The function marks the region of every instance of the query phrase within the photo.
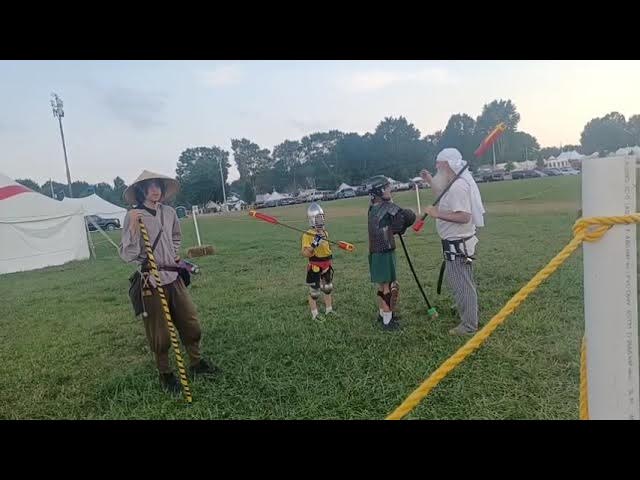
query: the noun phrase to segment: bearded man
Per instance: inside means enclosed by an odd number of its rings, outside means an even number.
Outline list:
[[[485,226],[483,216],[485,212],[477,185],[467,168],[454,182],[456,175],[466,165],[460,152],[454,148],[446,148],[439,153],[436,159],[437,174],[433,177],[426,169],[420,173],[424,182],[430,185],[436,197],[453,181],[450,188],[441,199],[438,206],[427,207],[424,212],[435,219],[437,232],[441,239],[444,259],[438,283],[438,293],[444,275],[453,294],[460,317],[460,324],[448,332],[452,335],[472,335],[478,330],[478,307],[477,292],[473,272],[477,245],[476,228]]]

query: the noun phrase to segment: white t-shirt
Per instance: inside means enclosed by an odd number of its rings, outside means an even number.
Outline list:
[[[452,185],[448,192],[442,198],[438,206],[439,211],[444,212],[465,212],[471,214],[471,204],[470,185],[463,179],[459,178]],[[462,224],[436,219],[436,228],[439,235],[442,239],[452,240],[470,237],[475,235],[476,231],[476,227],[472,218],[468,223]],[[469,241],[474,244],[478,242],[473,239]],[[467,249],[470,244],[467,243]]]

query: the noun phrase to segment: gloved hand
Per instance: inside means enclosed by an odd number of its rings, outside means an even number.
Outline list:
[[[403,235],[410,226],[414,223],[416,219],[416,215],[412,210],[408,209],[402,209],[393,219],[391,229],[394,234],[398,234]]]
[[[317,234],[316,235],[313,240],[311,245],[313,248],[317,248],[323,238],[321,235]]]

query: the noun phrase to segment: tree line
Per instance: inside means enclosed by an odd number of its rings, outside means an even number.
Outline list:
[[[494,153],[491,149],[480,159],[472,154],[484,137],[500,122],[504,122],[508,128],[495,147],[496,163],[511,163],[530,159],[541,163],[542,159],[572,150],[588,155],[598,152],[602,155],[622,147],[640,144],[640,114],[627,119],[617,111],[591,120],[584,126],[580,139],[580,145],[541,148],[533,134],[518,130],[520,115],[513,101],[499,99],[484,105],[480,114],[475,118],[465,113],[457,113],[451,116],[444,129],[423,136],[419,130],[403,116],[383,118],[374,131],[363,134],[342,132],[338,130],[311,133],[298,140],[285,140],[271,150],[261,147],[247,138],[231,139],[231,150],[240,175],[238,180],[227,185],[230,152],[216,146],[189,148],[182,152],[177,162],[176,175],[182,186],[176,204],[189,206],[210,201],[221,202],[223,198],[223,178],[225,193],[235,192],[248,202],[254,201],[256,194],[278,191],[291,192],[310,188],[333,190],[343,182],[353,185],[361,184],[368,177],[381,174],[403,181],[416,176],[423,167],[433,169],[437,153],[443,148],[456,147],[474,170],[483,165],[492,163]],[[72,183],[74,197],[83,197],[94,192],[111,203],[124,206],[122,195],[127,186],[120,177],[116,177],[112,185],[105,183],[91,185],[81,181]],[[67,189],[65,184],[47,182],[41,186],[27,178],[17,182],[51,197],[51,186],[55,195]]]

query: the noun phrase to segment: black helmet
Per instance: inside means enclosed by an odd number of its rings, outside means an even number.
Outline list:
[[[390,183],[389,179],[383,175],[377,175],[367,180],[365,184],[367,193],[374,196],[382,197],[383,191]]]

